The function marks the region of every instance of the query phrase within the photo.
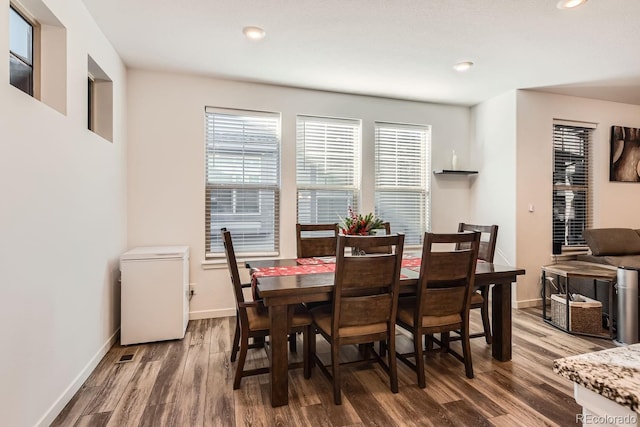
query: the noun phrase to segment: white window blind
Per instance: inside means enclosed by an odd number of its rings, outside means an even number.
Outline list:
[[[349,206],[358,211],[359,179],[359,167],[360,121],[356,120],[303,116],[297,116],[297,161],[296,166],[297,188],[297,219],[299,223],[334,223],[345,217]]]
[[[428,170],[430,162],[430,126],[386,123],[375,123],[375,212],[382,220],[390,222],[392,233],[401,232],[405,233],[405,245],[420,245],[425,231],[429,229],[429,198],[430,184]]]
[[[221,256],[224,251],[219,228],[226,227],[233,235],[235,252],[245,254],[278,254],[278,240],[280,176],[280,115],[276,113],[222,109],[207,107],[205,112],[206,118],[206,198],[205,217],[206,249],[207,257]]]
[[[587,245],[582,236],[583,230],[590,227],[592,223],[592,189],[590,165],[590,149],[593,125],[580,123],[574,124],[566,122],[554,122],[553,129],[553,165],[553,218],[552,237],[554,243],[560,243],[565,247],[581,247]]]

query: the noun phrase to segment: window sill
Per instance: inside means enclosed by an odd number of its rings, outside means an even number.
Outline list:
[[[472,170],[450,170],[444,169],[442,170],[436,170],[432,172],[436,175],[474,175],[478,174],[478,171]]]
[[[227,264],[225,259],[222,259],[218,260],[206,260],[201,262],[202,269],[204,270],[221,269],[225,269],[227,268]]]
[[[553,254],[549,256],[553,262],[562,261],[566,261],[577,260],[577,255],[585,255],[589,254],[588,248],[577,248],[575,249],[564,249],[562,253],[555,255]]]

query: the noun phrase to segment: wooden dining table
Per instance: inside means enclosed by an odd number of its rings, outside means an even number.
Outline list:
[[[274,260],[246,261],[246,266],[252,273],[256,272],[254,279],[255,289],[269,311],[270,327],[270,370],[271,404],[275,407],[288,404],[288,320],[294,305],[301,303],[328,301],[332,298],[334,275],[327,266],[323,267],[321,263],[308,265],[304,259],[280,259]],[[479,261],[476,268],[475,285],[479,287],[494,285],[492,289],[492,324],[493,334],[492,357],[500,361],[510,361],[512,356],[512,323],[511,302],[512,294],[511,287],[517,276],[525,274],[525,270],[513,267]],[[415,293],[418,277],[419,266],[414,264],[410,267],[403,267],[401,273],[401,293],[406,294]],[[259,271],[272,269],[270,275],[260,277]],[[306,268],[296,268],[302,264],[307,264]],[[273,270],[282,271],[282,276]]]

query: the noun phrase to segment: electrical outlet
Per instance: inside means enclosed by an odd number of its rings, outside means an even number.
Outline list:
[[[191,283],[189,286],[189,291],[190,295],[196,295],[196,285],[195,283]]]

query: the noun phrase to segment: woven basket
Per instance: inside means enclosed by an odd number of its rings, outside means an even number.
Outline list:
[[[573,332],[578,332],[594,334],[600,334],[602,331],[602,303],[592,299],[583,296],[586,302],[569,301],[570,308],[569,319],[570,324],[568,329],[566,323],[566,296],[563,294],[553,294],[551,297],[551,318],[552,322],[561,327]]]

